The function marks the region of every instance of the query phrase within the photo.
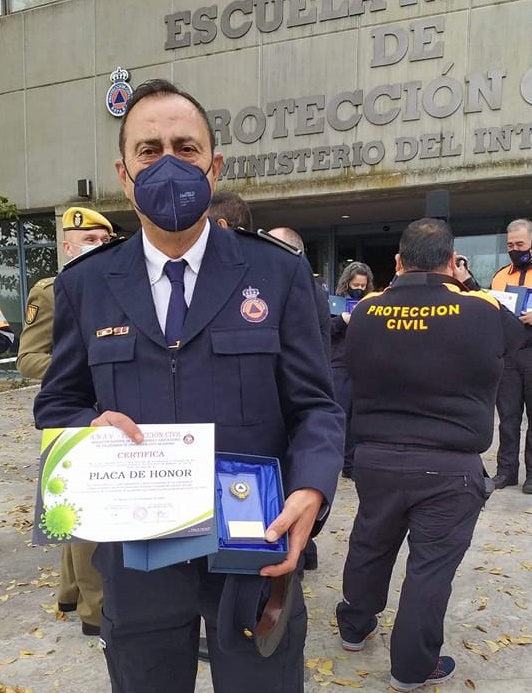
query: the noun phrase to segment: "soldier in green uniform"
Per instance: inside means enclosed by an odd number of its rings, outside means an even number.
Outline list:
[[[60,611],[76,611],[82,622],[82,632],[86,635],[99,635],[102,600],[101,577],[92,564],[92,556],[97,544],[92,542],[64,544],[62,556],[60,587],[58,597],[58,607]],[[53,277],[42,279],[35,284],[29,293],[17,361],[17,368],[23,377],[41,380],[51,360],[54,305]],[[104,243],[108,243],[113,233],[113,226],[104,216],[92,210],[74,206],[65,212],[62,219],[64,235],[63,247],[68,257],[72,259]]]

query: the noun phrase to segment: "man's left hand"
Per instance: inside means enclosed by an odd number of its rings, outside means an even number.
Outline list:
[[[532,311],[528,311],[530,312],[523,312],[519,318],[522,324],[527,325],[532,325]]]
[[[322,493],[314,489],[298,489],[289,495],[285,502],[283,510],[267,529],[265,537],[269,541],[277,541],[279,537],[288,532],[290,542],[289,551],[284,561],[275,565],[265,566],[259,573],[264,576],[275,577],[288,573],[295,570],[301,552],[305,547],[323,500]]]

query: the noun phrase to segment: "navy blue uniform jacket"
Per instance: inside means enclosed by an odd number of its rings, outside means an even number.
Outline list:
[[[307,261],[260,239],[221,229],[211,221],[209,238],[182,333],[180,349],[168,349],[157,318],[146,269],[140,232],[124,243],[89,257],[59,274],[55,282],[54,354],[35,404],[35,417],[38,428],[87,426],[100,413],[108,409],[122,412],[141,424],[215,422],[216,450],[278,457],[281,461],[286,495],[299,488],[310,487],[321,491],[330,506],[334,495],[343,451],[343,414],[333,399],[330,374],[320,336],[312,274]],[[258,298],[267,304],[267,317],[259,323],[246,320],[241,311],[247,288],[259,290]],[[126,333],[97,337],[97,331],[111,327],[128,328]]]

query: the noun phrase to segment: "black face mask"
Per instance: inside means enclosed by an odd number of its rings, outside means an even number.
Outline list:
[[[532,261],[532,257],[531,248],[525,250],[514,250],[508,251],[508,253],[513,265],[517,268],[521,268],[529,265]]]
[[[363,289],[358,288],[356,289],[348,289],[348,293],[350,298],[355,300],[359,300],[364,296],[365,292]]]

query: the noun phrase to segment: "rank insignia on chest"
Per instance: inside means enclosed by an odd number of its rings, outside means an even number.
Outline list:
[[[249,286],[241,292],[245,299],[241,304],[240,311],[242,316],[247,322],[258,323],[264,321],[267,316],[269,311],[268,306],[265,301],[258,297],[260,293],[258,289]]]
[[[96,336],[99,338],[114,335],[112,336],[127,335],[129,332],[129,326],[120,326],[118,327],[109,327],[100,329],[96,331]]]

